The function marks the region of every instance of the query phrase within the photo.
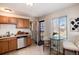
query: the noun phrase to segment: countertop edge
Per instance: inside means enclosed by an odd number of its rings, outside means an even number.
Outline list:
[[[4,37],[0,38],[0,40],[3,39],[14,38],[16,38],[24,36],[29,37],[29,35],[23,34],[19,35],[7,37]]]

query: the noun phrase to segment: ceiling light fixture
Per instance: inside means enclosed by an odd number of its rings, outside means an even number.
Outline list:
[[[14,11],[8,8],[0,8],[1,11],[11,13]]]
[[[33,6],[33,2],[30,0],[26,0],[26,5],[31,6]]]

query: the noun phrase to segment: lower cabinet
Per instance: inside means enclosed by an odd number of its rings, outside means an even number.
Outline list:
[[[14,50],[17,48],[17,39],[15,38],[12,38],[8,39],[4,39],[0,40],[0,54]]]
[[[11,38],[9,41],[9,51],[11,51],[17,49],[17,39],[15,38]]]
[[[1,42],[0,44],[0,54],[2,50],[1,47]]]
[[[15,37],[11,38],[5,39],[0,39],[0,54],[5,53],[10,51],[18,49],[17,48],[17,38],[13,38]],[[29,46],[32,45],[32,38],[31,37],[27,37],[25,41],[25,46]]]
[[[5,40],[0,41],[0,54],[6,52],[8,52],[8,42],[5,38]]]
[[[27,47],[28,46],[32,45],[32,41],[31,37],[27,37],[26,42]]]

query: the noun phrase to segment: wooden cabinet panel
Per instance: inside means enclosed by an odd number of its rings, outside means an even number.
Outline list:
[[[21,19],[17,19],[17,28],[23,28],[24,24],[23,26],[23,20]]]
[[[1,24],[8,23],[8,17],[2,16],[0,16],[0,22]]]
[[[29,28],[29,18],[28,20],[26,19],[24,19],[20,18],[21,19],[17,19],[17,28]]]
[[[12,17],[9,17],[8,22],[11,24],[16,24],[16,18]]]
[[[0,16],[0,24],[16,24],[16,18],[12,17],[2,16]]]
[[[0,54],[3,53],[17,49],[17,39],[15,38],[7,38],[9,39],[4,39],[0,40]]]
[[[27,46],[32,45],[32,40],[29,36],[26,40],[26,44]]]
[[[9,51],[17,49],[17,39],[15,38],[10,38],[9,43]]]
[[[0,46],[1,52],[0,53],[3,53],[8,52],[8,42],[5,38],[4,41],[0,41]]]
[[[1,45],[1,41],[0,44],[0,55],[2,52]]]
[[[29,28],[29,19],[18,18],[5,16],[0,16],[0,24],[17,24],[17,28]]]
[[[24,23],[23,23],[25,28],[29,28],[29,23],[30,25],[29,20],[30,19],[26,19],[22,21],[24,21]]]

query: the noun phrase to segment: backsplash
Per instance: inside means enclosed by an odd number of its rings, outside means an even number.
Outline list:
[[[12,35],[12,33],[15,34],[18,32],[16,31],[20,31],[29,32],[30,34],[30,29],[18,29],[17,30],[16,25],[12,24],[0,24],[0,35],[6,35],[6,32],[10,32]]]

